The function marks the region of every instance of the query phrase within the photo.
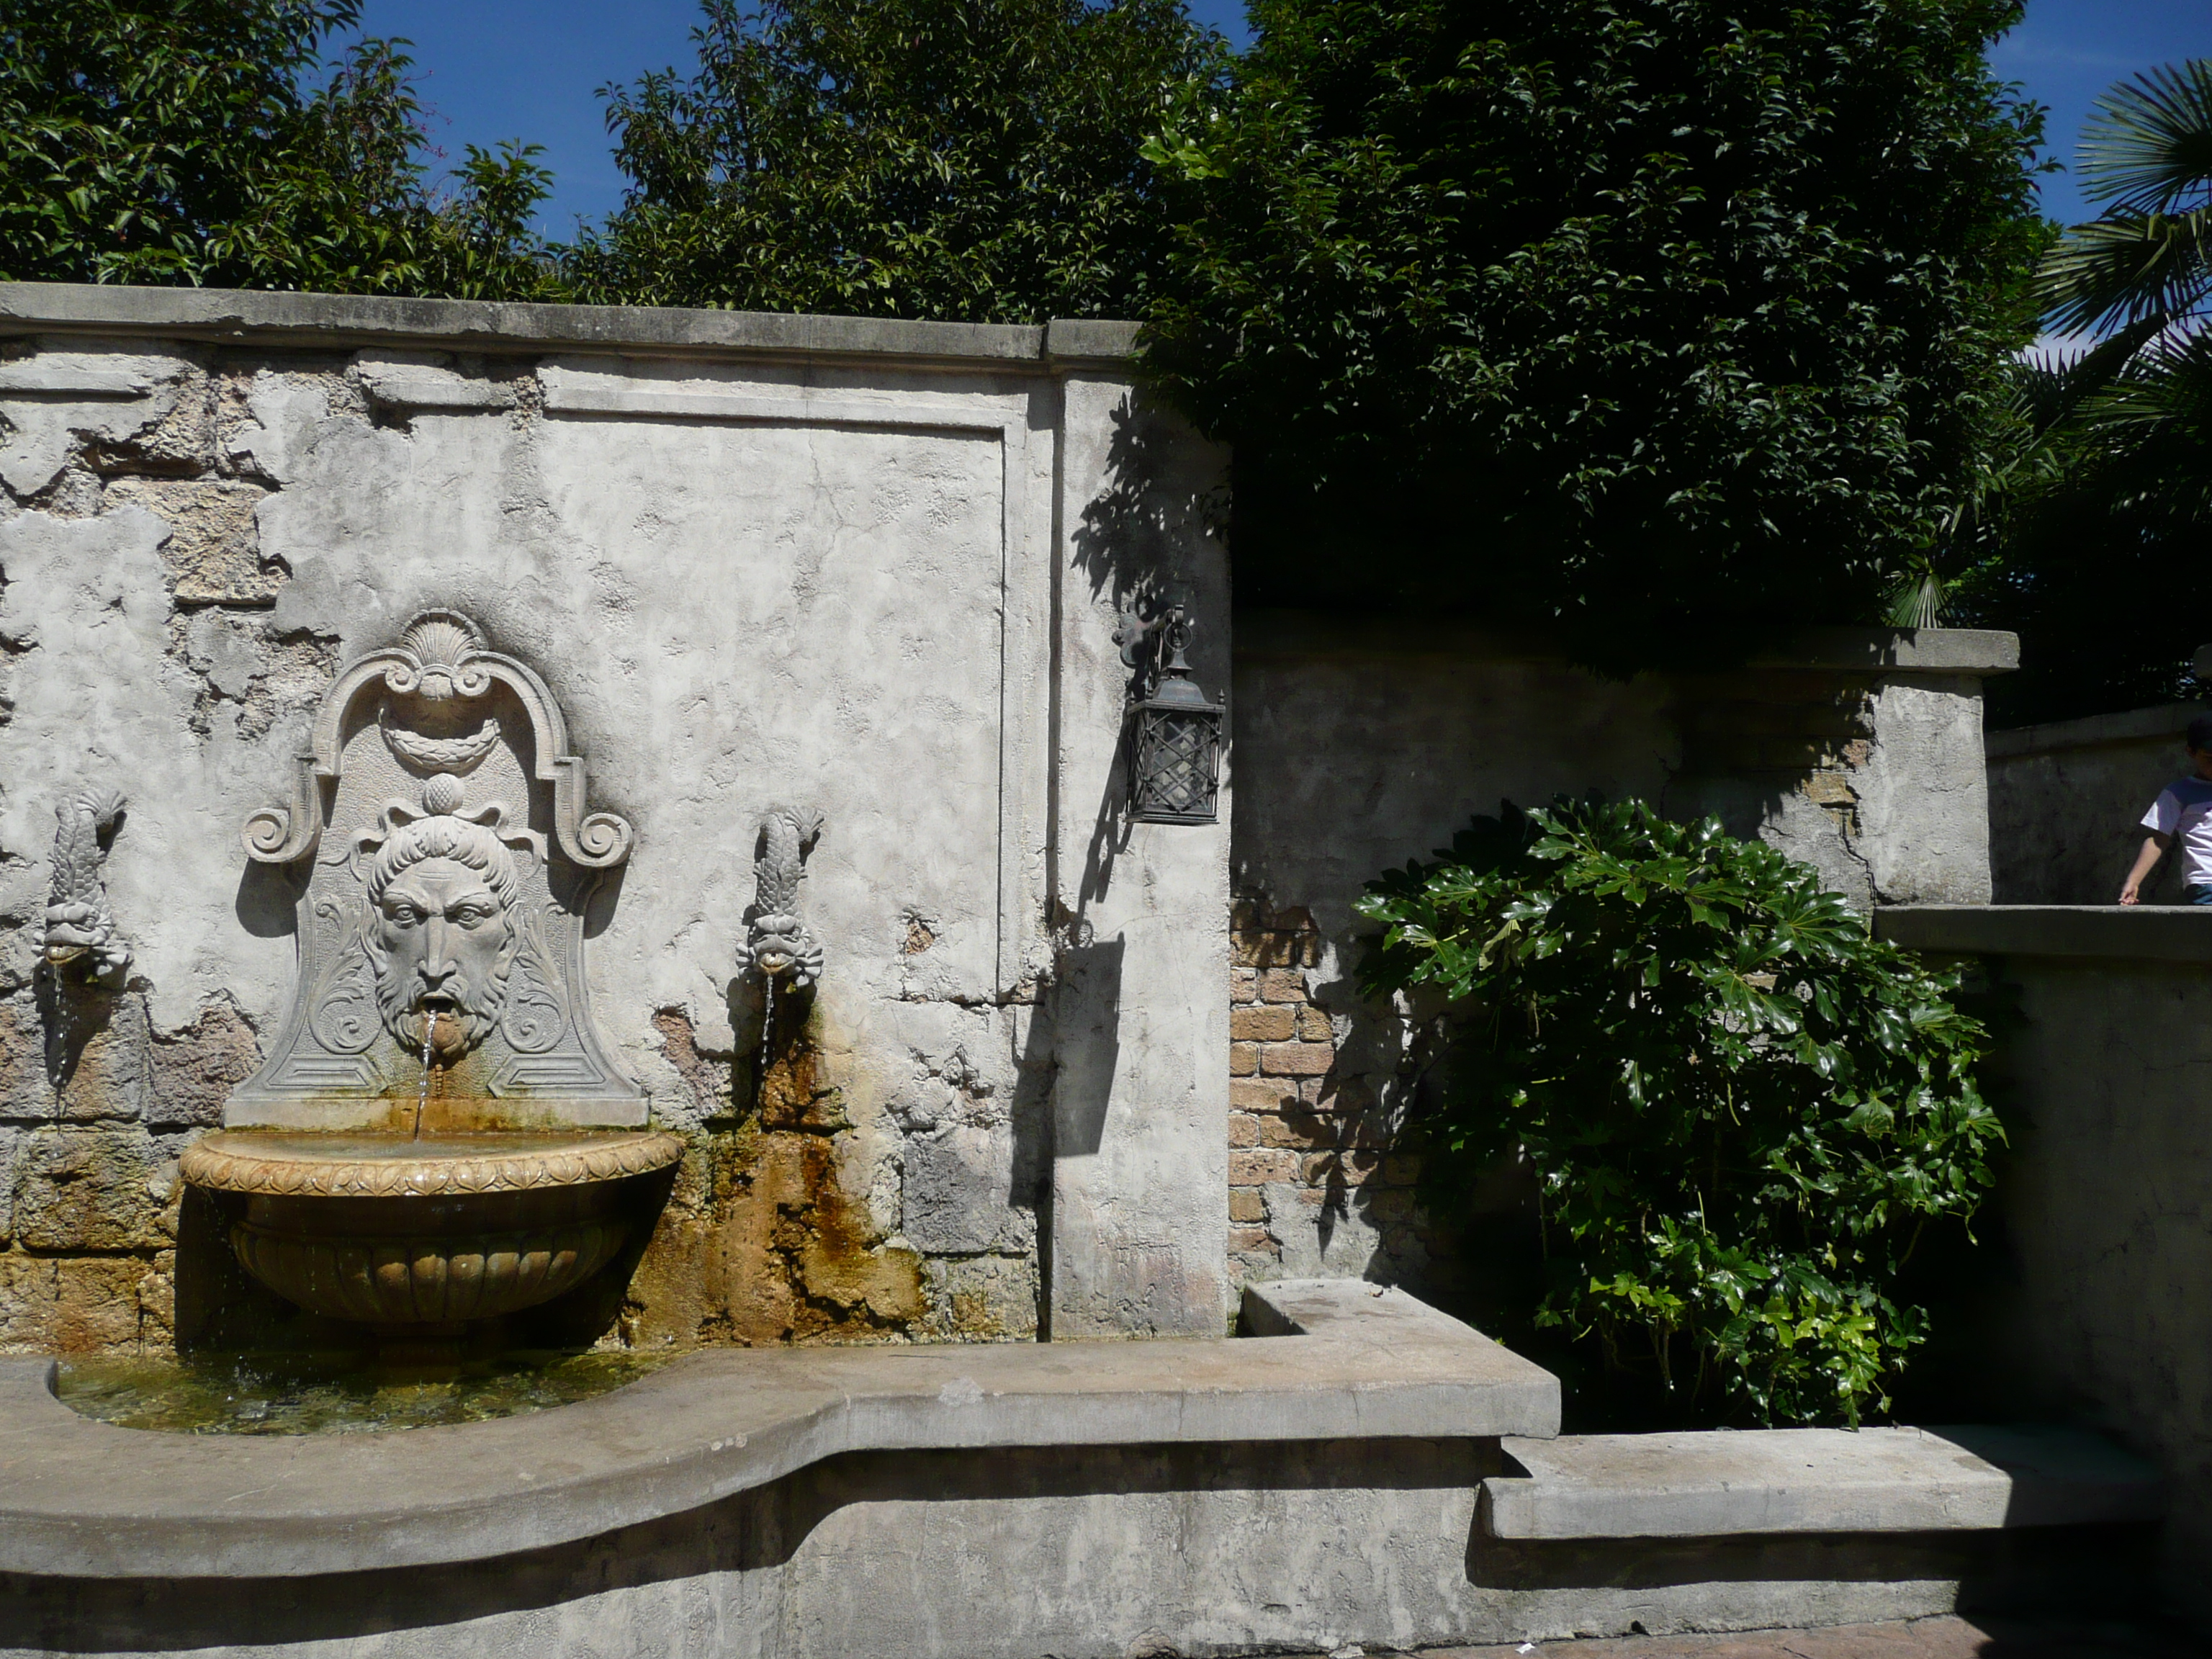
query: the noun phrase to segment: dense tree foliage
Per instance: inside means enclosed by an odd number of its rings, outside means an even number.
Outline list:
[[[654,74],[605,93],[630,192],[623,209],[574,251],[579,296],[611,301],[988,321],[1138,314],[1169,230],[1139,150],[1158,125],[1164,85],[1212,83],[1223,58],[1219,40],[1190,23],[1175,0],[766,0],[757,7],[707,0],[696,75]]]
[[[2190,605],[2212,528],[2212,332],[2205,327],[2212,295],[2212,59],[2156,70],[2115,87],[2100,102],[2082,137],[2078,168],[2084,195],[2103,212],[2057,240],[2046,256],[2037,288],[2051,327],[2096,343],[2022,368],[2018,453],[2000,479],[1999,511],[1960,592],[1956,617],[2016,629],[2022,635],[2024,672],[1991,687],[1995,716],[2008,722],[2063,718],[2167,701],[2197,690],[2188,672],[2191,653],[2212,638],[2212,626]]]
[[[1373,882],[1360,910],[1385,928],[1361,967],[1370,991],[1415,996],[1436,1009],[1449,1079],[1435,1114],[1420,1125],[1431,1210],[1453,1218],[1486,1173],[1517,1158],[1533,1176],[1545,1277],[1533,1322],[1601,1351],[1605,1366],[1641,1398],[1644,1420],[1850,1421],[1881,1405],[1928,1321],[1899,1293],[1900,1272],[1929,1224],[1957,1226],[1979,1206],[2003,1133],[1972,1081],[1986,1034],[1954,1005],[1957,981],[1877,940],[1808,866],[1705,823],[1669,824],[1643,804],[1559,804],[1549,811],[1477,819],[1447,853]]]
[[[1462,605],[1559,623],[1592,659],[1624,666],[1711,646],[1717,630],[1779,621],[1875,619],[1886,594],[1941,534],[2001,428],[2004,364],[2027,333],[2021,290],[2039,240],[2027,163],[2039,118],[1990,76],[1983,48],[2019,16],[2014,0],[1255,0],[1256,36],[1224,106],[1194,86],[1154,149],[1185,225],[1156,325],[1155,371],[1208,430],[1236,444],[1238,577],[1248,599]]]
[[[449,187],[433,188],[422,156],[427,139],[399,42],[359,41],[325,76],[319,49],[331,35],[358,25],[357,0],[0,0],[0,278],[487,296],[547,295],[557,291],[528,225],[549,185],[532,149],[507,144],[495,155],[471,147]]]

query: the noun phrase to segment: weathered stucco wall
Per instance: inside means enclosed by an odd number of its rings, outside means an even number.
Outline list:
[[[2002,1406],[2029,1420],[2075,1420],[2103,1428],[2154,1458],[2173,1488],[2163,1540],[2166,1583],[2192,1618],[2201,1617],[2202,1588],[2212,1569],[2212,917],[2196,911],[2108,908],[1896,910],[1882,917],[1884,935],[1916,949],[1985,957],[1992,981],[2017,993],[2019,1016],[1999,1024],[1995,1093],[2012,1146],[2001,1165],[1997,1201],[2011,1270],[1978,1328],[1981,1373]]]
[[[586,923],[598,1020],[660,1125],[692,1143],[625,1304],[599,1320],[629,1341],[1030,1335],[1049,1293],[1086,1334],[1219,1328],[1224,1312],[1226,827],[1128,826],[1118,766],[1127,673],[1110,640],[1118,607],[1148,584],[1181,583],[1209,623],[1200,676],[1226,684],[1225,558],[1201,516],[1220,458],[1132,397],[1120,325],[1017,328],[14,286],[0,295],[0,1342],[36,1347],[163,1346],[176,1335],[177,1249],[222,1250],[178,1192],[174,1158],[254,1063],[287,1002],[294,956],[292,893],[277,869],[247,863],[238,837],[248,813],[283,799],[314,706],[338,668],[429,607],[462,610],[551,684],[599,805],[635,826],[636,848]],[[757,1064],[758,992],[734,967],[762,814],[787,802],[826,814],[802,904],[830,958],[801,1040]],[[110,903],[136,957],[118,994],[64,992],[33,971],[57,801],[83,784],[123,788],[131,802],[105,867]],[[186,1338],[252,1295],[210,1263],[187,1281]]]
[[[1986,738],[1994,901],[2006,904],[2109,904],[2115,901],[2143,838],[2140,820],[2167,783],[2191,770],[2183,739],[2190,720],[2206,711],[2201,704],[2174,705],[1993,732]],[[2181,902],[2177,859],[2163,859],[2141,895],[2145,903]]]
[[[1815,631],[1734,672],[1606,680],[1576,669],[1540,644],[1462,626],[1346,619],[1285,612],[1239,617],[1236,658],[1234,878],[1239,900],[1231,950],[1240,974],[1232,1017],[1231,1248],[1240,1277],[1360,1273],[1442,1292],[1462,1273],[1453,1248],[1413,1201],[1413,1160],[1382,1156],[1413,1102],[1404,1030],[1358,996],[1354,902],[1372,876],[1444,846],[1471,816],[1589,793],[1656,801],[1671,817],[1716,813],[1734,834],[1759,836],[1813,865],[1857,908],[1896,902],[1985,902],[1990,896],[1988,823],[1980,732],[1981,677],[2014,666],[2017,643],[2005,634]],[[1510,1211],[1528,1200],[1518,1185],[1505,1180],[1481,1201]]]

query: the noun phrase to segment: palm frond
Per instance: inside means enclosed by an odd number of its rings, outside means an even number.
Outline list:
[[[2200,315],[2212,286],[2212,208],[2201,207],[2177,215],[2156,213],[2139,218],[2110,217],[2072,228],[2047,253],[2036,280],[2036,294],[2047,323],[2063,332],[2087,333],[2148,320],[2162,326]]]
[[[2112,88],[2098,102],[2083,133],[2077,155],[2082,195],[2105,208],[2106,217],[2148,217],[2203,204],[2208,184],[2212,184],[2212,58],[2158,67]]]

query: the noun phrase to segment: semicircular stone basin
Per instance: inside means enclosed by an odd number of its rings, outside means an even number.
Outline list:
[[[495,1317],[545,1302],[578,1285],[617,1255],[632,1223],[631,1182],[678,1162],[684,1143],[667,1133],[466,1133],[431,1137],[225,1132],[198,1140],[183,1155],[179,1172],[190,1184],[245,1199],[229,1235],[241,1265],[278,1294],[318,1315],[380,1324],[447,1323]]]

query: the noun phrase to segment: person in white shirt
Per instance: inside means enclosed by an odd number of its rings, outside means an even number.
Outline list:
[[[2118,903],[2130,906],[2140,902],[2140,887],[2166,851],[2178,837],[2183,848],[2184,900],[2191,905],[2212,905],[2212,715],[2200,715],[2191,721],[2185,738],[2193,774],[2179,779],[2164,789],[2140,823],[2149,832],[2120,893]]]

